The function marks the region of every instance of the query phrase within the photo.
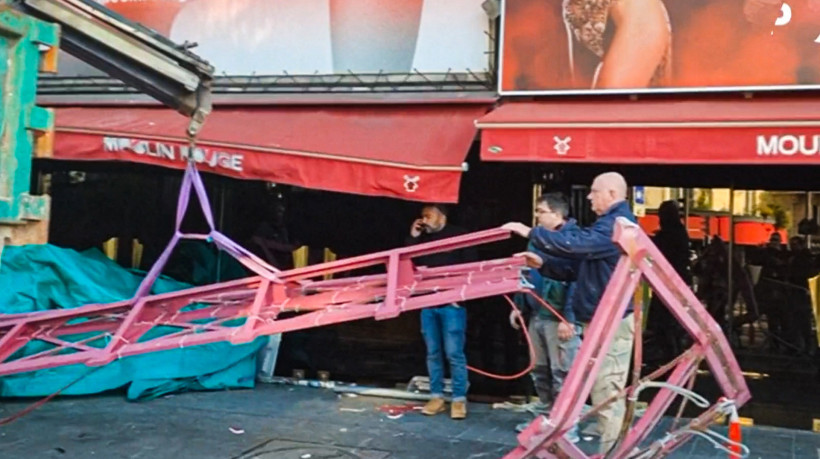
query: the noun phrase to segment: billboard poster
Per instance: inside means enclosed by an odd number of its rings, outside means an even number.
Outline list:
[[[95,0],[113,11],[153,29],[178,43],[197,43],[192,50],[213,64],[220,75],[310,75],[382,73],[446,73],[486,72],[489,67],[489,19],[481,6],[481,0],[131,0]],[[60,57],[60,76],[97,76],[102,74],[75,59]]]
[[[749,90],[820,88],[820,0],[503,0],[499,83],[500,94],[507,95]]]

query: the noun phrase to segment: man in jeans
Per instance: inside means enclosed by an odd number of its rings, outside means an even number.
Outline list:
[[[444,354],[449,362],[452,385],[451,419],[464,419],[467,413],[466,396],[468,385],[468,373],[464,349],[466,336],[466,310],[456,303],[449,305],[432,308],[426,308],[421,311],[421,329],[427,349],[427,362],[432,398],[421,411],[426,415],[435,415],[447,410],[444,398]],[[410,235],[406,241],[408,245],[435,241],[466,234],[466,230],[456,226],[447,224],[447,207],[437,204],[433,204],[422,207],[421,217],[415,220],[411,226]],[[415,265],[432,267],[463,263],[475,261],[474,251],[469,248],[455,251],[427,255],[414,260]]]
[[[548,409],[560,391],[577,353],[580,343],[580,329],[575,323],[575,316],[572,307],[567,307],[570,290],[574,282],[576,263],[572,260],[557,258],[540,252],[530,243],[528,249],[530,253],[536,253],[541,261],[540,272],[534,269],[529,272],[529,280],[535,287],[533,292],[563,315],[566,322],[561,321],[555,314],[530,295],[523,295],[522,310],[530,316],[528,331],[533,344],[535,359],[535,365],[531,374],[539,401]],[[570,231],[577,227],[575,220],[568,220],[569,204],[563,193],[548,193],[541,196],[536,202],[535,215],[539,227],[554,231]],[[567,438],[574,443],[579,440],[577,424],[567,434]],[[513,311],[510,316],[510,324],[518,330],[517,312]],[[530,423],[526,422],[516,426],[516,430],[521,431]]]
[[[577,282],[571,298],[571,304],[578,322],[585,326],[592,320],[604,291],[621,256],[621,252],[612,240],[616,219],[621,216],[633,222],[637,221],[626,203],[627,183],[619,173],[609,172],[594,178],[588,198],[592,209],[599,217],[590,227],[558,232],[538,227],[531,229],[520,223],[509,223],[503,227],[526,237],[540,251],[548,255],[578,261]],[[601,404],[624,388],[628,377],[634,334],[634,320],[630,303],[601,366],[591,393],[593,405]],[[625,413],[625,398],[620,398],[608,404],[598,412],[598,429],[601,435],[600,453],[606,454],[618,440]],[[532,256],[533,264],[538,264],[540,257]]]

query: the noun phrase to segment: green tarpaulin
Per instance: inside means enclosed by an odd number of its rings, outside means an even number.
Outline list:
[[[75,380],[82,378],[62,393],[69,395],[89,394],[126,387],[128,400],[148,398],[179,391],[253,387],[256,373],[256,354],[268,338],[260,338],[251,343],[237,346],[224,342],[127,357],[97,369],[80,365],[73,365],[8,376],[0,378],[0,396],[11,397],[45,396],[53,393]],[[74,308],[88,304],[113,302],[131,298],[144,274],[122,268],[95,249],[81,252],[48,245],[9,246],[3,250],[0,265],[0,314],[20,313],[45,310]],[[191,285],[160,277],[155,283],[152,293],[162,293],[187,288]],[[27,355],[42,349],[45,344],[32,343],[23,350]],[[150,333],[161,334],[173,331],[156,329]]]

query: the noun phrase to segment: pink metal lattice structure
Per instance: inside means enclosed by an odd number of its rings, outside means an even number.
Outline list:
[[[73,309],[11,315],[0,318],[0,376],[72,364],[99,366],[120,358],[145,353],[222,341],[245,343],[261,336],[367,318],[390,319],[406,311],[519,291],[522,286],[523,259],[514,257],[438,268],[415,267],[412,261],[416,257],[509,238],[510,233],[498,228],[439,241],[285,271],[277,270],[215,230],[205,190],[197,171],[190,165],[184,177],[178,208],[175,235],[140,286],[134,298],[114,303],[89,305]],[[209,239],[258,275],[253,277],[157,295],[149,295],[153,283],[179,239]],[[211,232],[206,235],[181,233],[180,227],[189,202],[191,188],[195,190]],[[326,280],[321,280],[324,276],[378,265],[386,266],[385,274]],[[48,349],[26,355],[25,346],[35,341]]]
[[[641,281],[646,281],[693,339],[693,346],[667,366],[670,373],[665,383],[649,404],[644,415],[633,425],[630,413],[618,442],[605,458],[663,457],[691,437],[694,431],[702,431],[722,416],[741,406],[750,399],[750,393],[725,335],[694,294],[643,231],[636,225],[621,218],[616,224],[613,239],[623,252],[584,337],[579,353],[548,418],[540,415],[518,436],[519,446],[505,457],[509,459],[530,458],[573,458],[605,457],[599,454],[590,456],[562,437],[581,416],[583,406],[589,395],[604,358],[614,338],[617,329]],[[673,388],[681,388],[691,381],[704,359],[724,396],[700,415],[657,442],[647,445],[642,444],[657,425],[678,394]],[[640,329],[638,325],[633,358],[636,367],[640,368],[642,355]],[[635,395],[647,378],[638,382],[636,373],[635,382],[620,396]],[[641,318],[636,307],[636,321]]]
[[[521,291],[524,259],[517,257],[435,268],[416,267],[413,258],[509,238],[509,231],[494,229],[445,240],[286,271],[277,270],[215,230],[205,189],[197,172],[190,164],[185,174],[177,212],[176,233],[131,300],[108,304],[89,305],[73,309],[11,315],[0,317],[0,376],[72,364],[98,366],[132,355],[222,341],[242,344],[261,336],[367,318],[388,319],[410,310]],[[580,352],[548,419],[540,416],[518,437],[520,445],[505,457],[512,459],[529,457],[582,459],[590,457],[562,436],[578,419],[621,318],[641,279],[647,281],[693,338],[694,346],[668,366],[673,369],[665,383],[678,388],[691,379],[704,359],[726,397],[660,443],[642,445],[677,394],[663,387],[634,426],[629,415],[627,427],[607,458],[636,457],[636,451],[650,452],[645,457],[663,457],[691,436],[692,430],[704,429],[729,407],[738,407],[751,398],[741,371],[720,328],[646,235],[636,225],[621,220],[615,225],[614,242],[624,251],[583,340]],[[253,277],[158,295],[148,293],[179,239],[209,239],[257,274]],[[196,192],[211,233],[206,235],[181,233],[180,228],[192,190]],[[323,280],[324,276],[380,265],[386,266],[385,274]],[[25,347],[35,341],[49,348],[28,354]],[[638,331],[634,361],[639,369],[641,358],[640,335]],[[640,388],[633,385],[620,395],[636,395]]]

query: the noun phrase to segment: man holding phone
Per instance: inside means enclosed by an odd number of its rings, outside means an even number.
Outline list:
[[[467,413],[466,396],[468,385],[468,373],[464,349],[466,334],[466,311],[461,305],[455,304],[423,309],[421,313],[421,329],[427,350],[427,362],[432,398],[421,411],[426,415],[435,415],[447,410],[444,398],[444,355],[449,363],[452,382],[451,419],[464,419]],[[410,245],[435,241],[466,234],[466,230],[447,223],[448,209],[442,204],[429,204],[422,207],[421,216],[413,222],[406,243]],[[477,260],[474,251],[470,249],[452,251],[432,254],[415,259],[414,263],[418,266],[435,267],[469,262]]]

